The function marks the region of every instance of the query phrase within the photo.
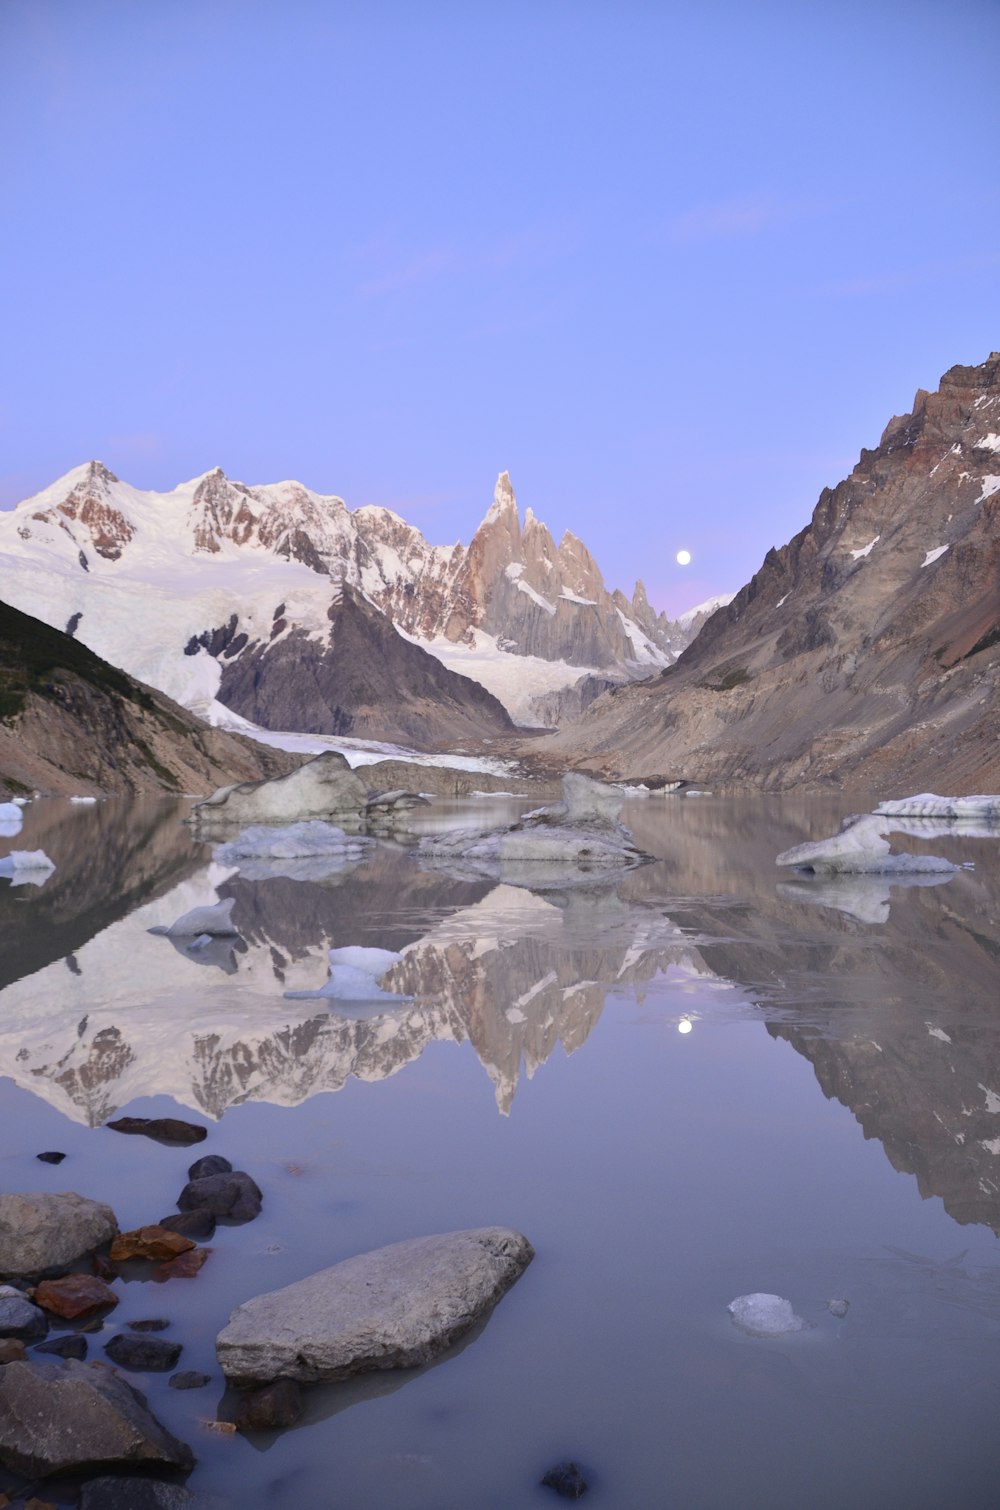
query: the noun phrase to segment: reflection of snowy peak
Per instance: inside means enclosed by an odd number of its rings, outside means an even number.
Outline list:
[[[227,673],[252,658],[254,680],[286,678],[289,648],[312,644],[323,657],[336,630],[343,586],[353,590],[350,601],[386,618],[404,637],[494,693],[522,720],[531,719],[531,696],[567,686],[591,670],[620,677],[648,674],[669,663],[691,637],[691,630],[652,612],[640,583],[632,600],[608,591],[587,548],[567,531],[559,545],[528,509],[523,528],[508,476],[502,473],[492,504],[469,546],[433,546],[389,509],[366,506],[350,512],[338,497],[319,495],[293,481],[253,487],[231,481],[218,469],[164,493],[137,491],[96,461],[75,469],[0,519],[0,548],[6,600],[76,635],[103,657],[200,712],[208,712],[217,697],[239,713],[254,717]],[[303,697],[295,727],[314,732],[345,732],[309,726],[311,701]],[[342,712],[351,715],[350,689],[342,688]]]

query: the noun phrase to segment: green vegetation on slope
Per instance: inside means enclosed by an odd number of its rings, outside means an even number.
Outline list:
[[[0,722],[9,722],[22,711],[28,694],[33,693],[44,698],[56,699],[60,674],[76,677],[101,691],[114,693],[146,710],[156,707],[150,694],[123,673],[105,662],[80,642],[6,604],[0,603]]]

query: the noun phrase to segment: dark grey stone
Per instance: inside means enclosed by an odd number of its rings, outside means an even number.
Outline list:
[[[189,1180],[197,1180],[211,1175],[232,1173],[233,1165],[223,1156],[216,1154],[211,1154],[196,1160],[190,1167],[188,1171]]]
[[[174,1367],[182,1351],[182,1344],[153,1337],[118,1334],[105,1345],[104,1351],[119,1366],[130,1370],[144,1372],[169,1370]]]
[[[178,1197],[178,1205],[183,1212],[197,1209],[209,1211],[214,1217],[240,1223],[252,1220],[261,1212],[262,1193],[250,1176],[241,1170],[229,1173],[209,1175],[189,1182]]]

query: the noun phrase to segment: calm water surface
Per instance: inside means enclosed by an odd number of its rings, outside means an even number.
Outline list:
[[[184,1347],[180,1366],[212,1373],[210,1388],[173,1392],[162,1375],[132,1376],[166,1426],[192,1444],[200,1460],[189,1482],[245,1506],[505,1510],[561,1503],[537,1482],[552,1462],[571,1456],[587,1468],[596,1507],[886,1507],[995,1506],[1000,1461],[1000,844],[947,834],[899,844],[975,864],[939,884],[889,887],[875,878],[820,887],[776,872],[775,853],[831,831],[860,800],[635,801],[623,815],[657,862],[612,883],[545,889],[419,869],[408,848],[381,845],[367,863],[326,876],[237,874],[193,841],[178,803],[34,804],[0,850],[45,848],[58,867],[43,887],[0,882],[0,1178],[4,1189],[73,1189],[112,1204],[124,1229],[170,1213],[194,1155],[220,1151],[262,1185],[265,1211],[252,1225],[218,1229],[209,1261],[195,1281],[119,1282],[124,1298],[90,1351],[138,1317],[164,1314]],[[214,1360],[213,1338],[237,1303],[361,1251],[412,1236],[483,1224],[513,1225],[531,1238],[538,1257],[479,1333],[433,1367],[313,1390],[304,1424],[249,1440],[204,1426],[230,1405]],[[375,1007],[283,996],[324,984],[328,947],[371,944],[405,953],[384,984],[412,999]],[[240,938],[193,957],[145,931],[197,905],[232,895]],[[787,1296],[810,1327],[783,1340],[750,1340],[731,1324],[726,1303],[758,1289]],[[107,1132],[101,1124],[120,1113],[190,1115],[211,1130],[195,1153]],[[514,803],[431,809],[426,825],[518,811]],[[49,1147],[69,1155],[59,1168],[34,1159]],[[851,1302],[843,1320],[827,1310],[833,1297]]]

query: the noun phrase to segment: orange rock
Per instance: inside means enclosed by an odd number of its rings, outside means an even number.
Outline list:
[[[160,1282],[179,1277],[194,1277],[205,1262],[213,1250],[209,1248],[196,1248],[191,1244],[191,1251],[187,1251],[168,1261],[159,1264],[153,1271],[151,1276],[154,1281]]]
[[[159,1260],[169,1260],[194,1248],[195,1244],[191,1239],[158,1225],[149,1225],[117,1235],[111,1244],[110,1256],[113,1261],[120,1261],[135,1258],[143,1258]]]
[[[75,1273],[55,1279],[40,1282],[35,1291],[35,1303],[47,1311],[66,1319],[72,1319],[99,1308],[118,1305],[119,1297],[102,1279],[94,1275]]]

